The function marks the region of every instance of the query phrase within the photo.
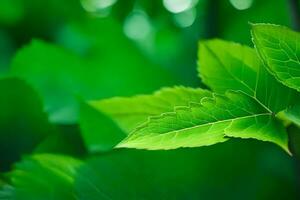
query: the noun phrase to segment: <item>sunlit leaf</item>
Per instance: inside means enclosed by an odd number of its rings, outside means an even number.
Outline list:
[[[259,54],[266,66],[273,75],[280,81],[287,86],[295,89],[300,91],[300,63],[299,59],[300,53],[299,47],[300,43],[300,34],[289,29],[285,27],[277,25],[265,24],[252,24],[252,31],[253,41]]]
[[[260,104],[254,99],[242,93],[234,92],[227,92],[226,96],[216,95],[212,98],[207,97],[198,102],[193,102],[188,106],[177,106],[173,112],[164,113],[158,116],[152,117],[147,122],[136,129],[124,140],[116,147],[148,149],[172,149],[182,147],[193,147],[206,146],[226,141],[231,137],[246,138],[254,138],[259,140],[272,142],[280,146],[288,152],[287,139],[287,135],[283,127],[265,107]]]
[[[175,87],[173,88],[165,88],[151,95],[141,95],[130,98],[126,97],[118,97],[97,101],[92,101],[88,102],[88,105],[82,105],[80,125],[83,131],[82,135],[88,147],[91,151],[100,150],[108,150],[115,146],[118,143],[137,126],[147,121],[148,117],[158,115],[165,112],[171,112],[175,106],[187,106],[189,102],[199,102],[202,97],[211,97],[211,93],[207,90],[187,88],[188,87]]]
[[[233,43],[220,40],[212,40],[208,41],[200,42],[199,57],[199,74],[205,84],[207,84],[213,91],[223,93],[229,90],[240,90],[257,100],[257,102],[272,112],[276,113],[285,109],[290,106],[294,105],[300,98],[300,97],[296,90],[291,89],[285,86],[275,79],[265,68],[253,49],[236,43]]]

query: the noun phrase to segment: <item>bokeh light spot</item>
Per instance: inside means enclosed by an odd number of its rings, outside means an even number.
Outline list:
[[[136,40],[143,40],[147,38],[150,34],[152,30],[152,26],[150,21],[149,18],[146,13],[140,10],[136,10],[129,14],[125,20],[123,30],[124,28],[124,31],[125,35],[131,39]]]
[[[89,12],[94,12],[92,13],[98,12],[102,10],[104,10],[114,5],[117,1],[118,0],[81,0],[81,3],[84,9]]]
[[[198,2],[198,0],[163,0],[163,4],[165,8],[169,11],[173,13],[179,13],[187,10],[195,6]]]
[[[193,8],[188,10],[187,10],[183,12],[175,14],[174,16],[174,20],[177,26],[178,25],[180,27],[185,28],[190,26],[194,23],[196,18],[197,12],[195,8]]]
[[[253,3],[253,0],[230,0],[230,2],[232,5],[234,7],[239,10],[245,10],[251,7]]]

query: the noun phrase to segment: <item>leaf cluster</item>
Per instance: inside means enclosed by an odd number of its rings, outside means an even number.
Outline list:
[[[236,138],[251,139],[274,143],[290,155],[296,152],[289,147],[288,131],[295,130],[300,123],[300,93],[300,51],[298,47],[300,35],[284,27],[268,24],[253,24],[251,30],[254,48],[217,39],[199,42],[198,66],[199,76],[207,88],[193,88],[181,86],[163,88],[153,94],[95,100],[98,96],[89,95],[95,91],[101,92],[101,83],[95,85],[98,72],[95,63],[98,63],[97,56],[88,61],[56,46],[39,41],[35,41],[20,51],[14,59],[12,66],[12,77],[0,79],[0,91],[7,94],[5,98],[0,99],[0,122],[6,122],[9,113],[10,121],[15,121],[18,129],[10,125],[0,124],[8,131],[10,137],[6,139],[6,134],[1,134],[1,144],[0,153],[13,152],[13,158],[1,157],[1,162],[9,165],[1,166],[1,170],[11,169],[11,164],[18,161],[10,172],[0,175],[0,199],[124,199],[124,195],[130,199],[184,198],[188,196],[196,199],[203,193],[194,179],[200,180],[206,175],[200,174],[199,169],[211,169],[224,175],[226,171],[232,171],[232,168],[220,170],[218,166],[228,160],[213,161],[215,168],[198,160],[203,148],[186,149],[181,147],[203,147],[226,142],[230,144],[237,142]],[[248,163],[239,162],[239,151],[231,155],[232,165],[247,170]],[[50,121],[59,123],[78,121],[79,126],[67,125],[55,125],[49,122],[47,112],[50,116]],[[65,74],[56,74],[63,65],[67,65]],[[133,149],[159,150],[177,149],[173,151],[155,151],[131,150]],[[20,98],[23,106],[30,110],[23,110],[13,105],[20,105]],[[144,61],[137,55],[134,62],[140,64]],[[134,68],[129,69],[138,76],[142,75]],[[91,71],[86,72],[82,65],[90,66]],[[53,56],[51,61],[47,61],[47,53]],[[174,180],[190,184],[174,184]],[[8,145],[8,141],[16,141],[12,146]],[[215,145],[215,152],[223,151]],[[217,198],[223,198],[221,194],[213,194]],[[37,55],[37,59],[32,61],[32,54]],[[33,141],[28,146],[26,139]],[[146,78],[156,80],[153,75]],[[293,142],[293,148],[297,149],[297,144]],[[143,72],[142,77],[146,76],[149,72]],[[33,155],[22,157],[25,153]],[[39,124],[39,126],[30,126],[30,124]],[[123,87],[134,84],[130,82]],[[86,93],[85,87],[91,89]],[[190,191],[186,191],[186,187],[190,187]],[[57,67],[42,67],[52,65]],[[73,77],[68,79],[66,74]],[[41,105],[44,101],[46,108]],[[47,73],[47,77],[40,76]],[[68,120],[68,116],[75,117]]]

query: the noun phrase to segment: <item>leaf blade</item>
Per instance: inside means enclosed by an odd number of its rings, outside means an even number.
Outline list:
[[[117,145],[117,148],[137,148],[153,150],[158,149],[172,149],[182,147],[192,147],[205,146],[227,141],[226,136],[230,137],[251,138],[258,139],[275,143],[288,152],[287,141],[287,136],[283,128],[276,130],[274,125],[277,123],[270,112],[263,107],[254,99],[240,92],[227,92],[226,96],[216,95],[212,98],[203,98],[200,103],[193,103],[188,107],[179,107],[175,108],[174,112],[169,113],[165,113],[159,116],[150,118],[148,122],[134,130],[127,138]],[[261,129],[265,129],[267,133],[263,136],[259,135]],[[267,122],[272,125],[266,127],[264,123],[256,123],[259,121]],[[246,130],[251,127],[250,133]],[[279,133],[273,133],[274,131]]]
[[[252,38],[258,53],[264,62],[270,72],[283,84],[289,87],[300,91],[300,60],[299,62],[300,51],[297,49],[300,44],[300,37],[299,33],[293,31],[283,26],[276,25],[270,24],[252,24]]]
[[[165,88],[150,95],[139,95],[131,98],[125,97],[117,97],[104,100],[87,102],[86,105],[81,106],[80,121],[80,125],[82,132],[82,136],[88,149],[92,152],[109,150],[113,148],[133,130],[138,126],[147,121],[148,117],[158,115],[165,112],[169,112],[173,110],[174,106],[183,106],[188,105],[189,102],[199,102],[202,97],[209,97],[212,95],[209,91],[201,89],[196,89],[185,87],[175,87],[173,88]]]
[[[210,40],[208,41],[200,42],[199,53],[199,65],[198,70],[201,78],[213,91],[223,93],[229,90],[240,90],[254,98],[263,106],[272,112],[276,113],[283,110],[292,105],[299,99],[299,95],[296,91],[285,86],[278,81],[268,72],[260,61],[255,52],[252,48],[235,43],[218,40]],[[282,96],[286,96],[283,100]]]
[[[139,125],[147,120],[148,117],[158,115],[165,112],[169,112],[173,110],[174,106],[183,106],[188,105],[189,102],[198,102],[201,98],[205,97],[209,97],[212,95],[209,91],[201,89],[197,89],[186,87],[179,86],[172,88],[164,88],[156,92],[151,95],[140,95],[132,97],[118,97],[96,101],[90,101],[88,104],[93,107],[97,110],[106,114],[110,117],[114,119],[119,126],[128,134],[130,132]]]

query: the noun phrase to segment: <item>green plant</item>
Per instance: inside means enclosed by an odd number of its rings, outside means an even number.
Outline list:
[[[173,149],[181,147],[194,147],[205,146],[227,141],[232,138],[252,138],[264,141],[273,142],[289,153],[288,136],[285,126],[293,122],[299,125],[299,119],[300,79],[300,35],[284,27],[270,24],[252,24],[252,36],[255,49],[235,43],[218,40],[201,41],[199,47],[199,74],[202,80],[211,90],[199,88],[195,89],[183,87],[167,88],[153,94],[126,98],[115,98],[89,102],[89,105],[97,109],[109,117],[127,134],[126,138],[116,145],[116,148],[161,149]]]
[[[249,199],[265,199],[265,194],[282,199],[289,195],[294,198],[297,188],[294,184],[297,178],[292,169],[294,164],[287,154],[271,150],[264,152],[259,143],[234,143],[236,138],[250,138],[275,143],[289,154],[299,155],[300,96],[299,92],[298,69],[300,65],[297,48],[300,35],[281,26],[265,24],[253,24],[252,32],[255,49],[238,44],[217,39],[199,42],[199,74],[203,82],[209,88],[192,88],[180,86],[165,88],[151,95],[141,95],[133,97],[118,97],[93,101],[86,101],[94,91],[103,92],[101,83],[86,94],[81,91],[81,85],[86,85],[89,89],[97,80],[97,73],[91,73],[93,78],[82,78],[84,70],[81,63],[87,64],[86,60],[40,41],[36,41],[18,53],[14,60],[12,74],[20,78],[4,78],[0,83],[0,91],[6,94],[6,98],[2,98],[2,121],[7,120],[15,124],[2,123],[10,138],[3,134],[1,139],[3,156],[8,151],[14,156],[1,158],[3,171],[8,173],[0,173],[0,199],[24,200],[29,199],[157,199],[198,199],[208,197],[212,199],[220,199],[233,187],[242,194],[229,195],[229,199],[245,196]],[[70,66],[64,74],[79,78],[75,84],[62,77],[54,88],[48,89],[41,74],[47,75],[52,87],[60,67],[65,65]],[[69,105],[69,101],[75,103],[67,113],[57,118],[53,118],[54,114]],[[62,125],[71,112],[76,114],[74,120],[80,125]],[[39,52],[51,52],[54,68],[42,66],[49,64],[46,55]],[[47,120],[47,114],[43,111],[41,99],[45,103],[51,120],[62,124],[53,124]],[[207,146],[230,140],[234,141],[211,148],[179,148]],[[256,164],[262,160],[268,160],[263,163],[263,174]],[[162,151],[147,151],[123,148],[149,149]],[[232,174],[244,180],[237,183]],[[248,182],[255,182],[249,193]],[[70,97],[65,99],[57,98],[57,94]],[[249,151],[250,144],[256,145],[254,151]],[[285,193],[281,194],[274,192],[275,188]],[[40,70],[53,69],[42,74]],[[37,123],[39,128],[30,130]],[[33,142],[26,146],[26,139]],[[252,155],[263,155],[263,159]],[[177,149],[173,151],[163,151],[168,149]],[[155,80],[155,76],[146,78]],[[50,101],[53,96],[56,103]],[[30,59],[33,54],[36,59]]]

